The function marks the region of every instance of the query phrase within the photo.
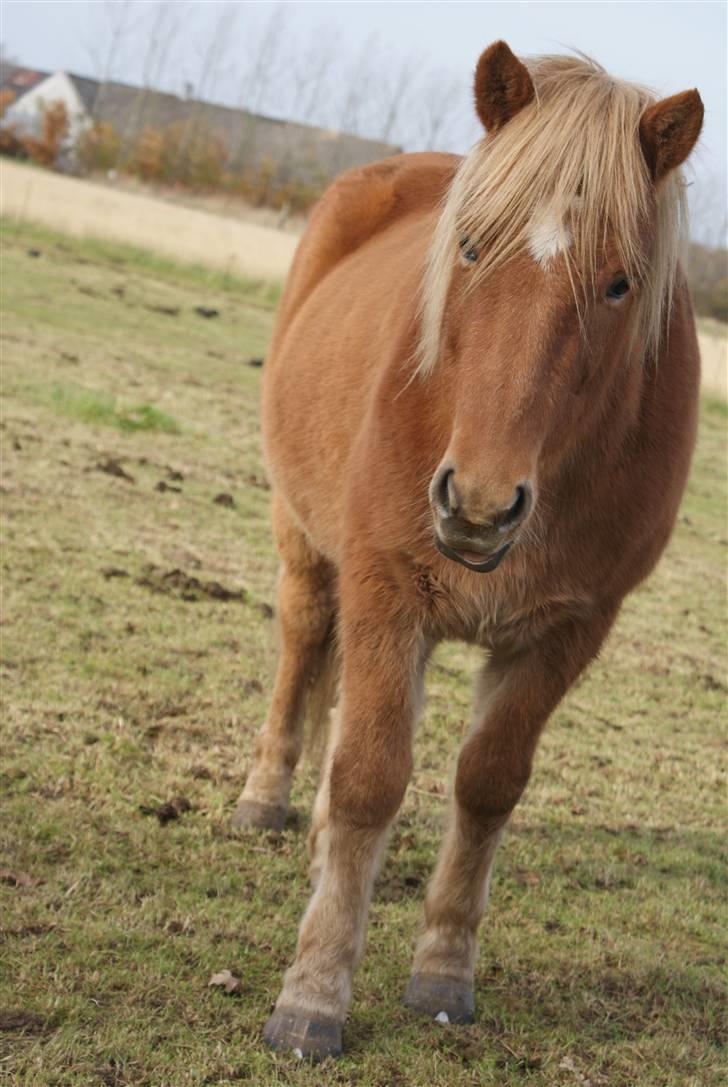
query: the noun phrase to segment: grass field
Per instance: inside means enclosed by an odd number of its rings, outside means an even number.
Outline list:
[[[650,582],[630,598],[601,658],[556,713],[544,737],[534,776],[500,854],[476,977],[477,1023],[464,1029],[420,1021],[400,1005],[428,877],[443,824],[447,775],[467,718],[476,654],[453,644],[439,650],[428,672],[428,709],[416,747],[416,772],[395,828],[372,908],[367,953],[357,977],[343,1060],[313,1068],[267,1053],[259,1034],[295,945],[296,926],[307,898],[304,838],[315,781],[314,767],[303,766],[294,797],[297,814],[282,835],[232,833],[228,823],[266,703],[273,662],[274,558],[257,428],[258,369],[248,362],[266,351],[276,289],[166,262],[116,245],[86,243],[11,223],[3,229],[3,464],[2,789],[0,884],[0,1078],[16,1087],[196,1087],[215,1084],[453,1087],[524,1084],[557,1087],[717,1087],[725,1082],[724,792],[720,715],[725,713],[726,408],[704,401],[693,475],[669,552]],[[211,974],[226,968],[242,980],[233,996],[207,985]]]

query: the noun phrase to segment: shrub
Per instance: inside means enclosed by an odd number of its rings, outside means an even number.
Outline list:
[[[12,157],[27,157],[22,141],[18,136],[15,124],[11,124],[0,127],[0,155]],[[4,117],[7,110],[16,101],[16,95],[11,89],[7,88],[0,91],[0,120]]]
[[[16,100],[16,95],[9,87],[0,91],[0,119],[3,118],[7,110]]]
[[[131,171],[146,181],[162,181],[164,171],[165,147],[165,141],[162,132],[146,127],[139,136],[128,165]]]
[[[16,158],[27,158],[27,153],[23,142],[18,136],[14,125],[10,125],[5,127],[0,127],[0,155]]]
[[[689,248],[687,266],[689,283],[695,309],[698,313],[728,323],[728,251],[722,247],[714,247],[693,243]]]
[[[69,120],[65,104],[61,100],[49,104],[45,107],[42,117],[42,132],[40,140],[30,136],[21,137],[22,143],[29,157],[40,164],[51,167],[56,164],[68,132]]]
[[[79,138],[76,149],[77,160],[80,167],[87,172],[106,171],[118,167],[120,159],[122,142],[119,134],[113,125],[107,122],[95,122],[92,126],[84,131]]]
[[[141,133],[135,144],[128,163],[129,170],[145,180],[180,185],[195,189],[216,189],[222,187],[223,173],[227,152],[224,138],[192,123],[175,122],[161,130],[147,128]]]

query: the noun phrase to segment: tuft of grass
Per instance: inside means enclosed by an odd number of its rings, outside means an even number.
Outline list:
[[[116,427],[125,431],[156,431],[169,434],[178,434],[181,430],[179,424],[173,417],[149,403],[133,404],[123,404],[115,397],[99,391],[78,386],[54,384],[50,391],[50,400],[58,411],[62,414],[86,423]]]
[[[728,419],[728,403],[722,399],[711,396],[704,396],[703,401],[703,405],[705,413],[724,419]]]

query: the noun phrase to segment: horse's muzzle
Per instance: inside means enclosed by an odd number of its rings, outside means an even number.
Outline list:
[[[495,570],[512,546],[514,541],[509,541],[493,553],[480,559],[477,552],[471,550],[459,551],[447,545],[436,531],[435,538],[435,544],[438,550],[446,557],[459,563],[472,571],[484,573]]]
[[[463,496],[463,489],[458,487],[454,468],[446,461],[437,471],[430,486],[429,496],[434,518],[436,547],[444,556],[476,572],[490,572],[495,570],[517,540],[520,528],[529,516],[534,504],[533,487],[527,479],[516,485],[508,503],[476,503]]]

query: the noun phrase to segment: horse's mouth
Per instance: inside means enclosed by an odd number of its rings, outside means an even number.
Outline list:
[[[457,562],[472,571],[483,573],[494,571],[511,548],[513,541],[508,541],[495,552],[487,556],[483,556],[473,551],[459,550],[450,547],[442,541],[436,533],[435,543],[438,550],[447,558]]]

